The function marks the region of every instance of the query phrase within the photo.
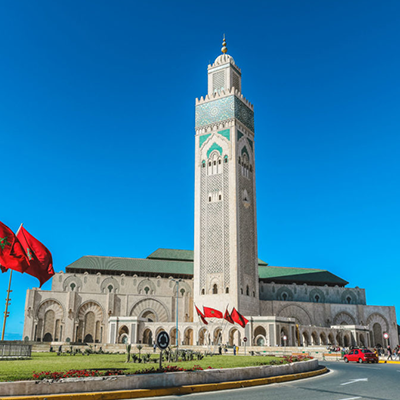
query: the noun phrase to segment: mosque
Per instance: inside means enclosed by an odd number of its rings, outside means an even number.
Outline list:
[[[84,343],[131,343],[152,344],[159,331],[168,331],[173,344],[177,338],[180,345],[216,345],[216,343],[258,346],[364,345],[368,346],[385,345],[384,333],[388,333],[393,347],[398,344],[396,316],[394,307],[366,305],[365,289],[346,287],[348,282],[326,270],[270,266],[258,258],[255,173],[254,112],[253,105],[242,95],[241,70],[227,51],[225,39],[221,53],[208,68],[208,95],[196,100],[195,137],[195,216],[194,251],[173,249],[157,249],[145,259],[90,256],[81,257],[52,278],[52,289],[48,291],[35,288],[27,291],[23,339],[30,341]],[[204,306],[216,308],[223,312],[234,307],[250,321],[244,328],[224,320],[212,318],[207,326],[200,320],[194,310],[194,304],[200,309]]]

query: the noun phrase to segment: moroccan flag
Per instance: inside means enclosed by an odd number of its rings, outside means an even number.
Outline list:
[[[53,265],[52,256],[50,252],[44,245],[31,235],[28,231],[21,227],[20,231],[18,232],[17,236],[25,251],[29,262],[29,267],[25,271],[26,273],[35,277],[39,279],[40,283],[40,287],[55,274],[53,269]]]
[[[1,222],[0,223],[0,265],[2,272],[6,272],[8,268],[22,273],[28,268],[28,261],[25,253],[21,244],[18,239],[11,230],[11,229]]]
[[[234,308],[233,309],[231,313],[231,317],[233,321],[237,323],[242,327],[244,328],[245,326],[248,322],[248,320],[243,316]]]
[[[197,314],[204,324],[208,325],[208,323],[205,318],[205,317],[201,311],[196,307],[198,306],[195,306]]]
[[[224,319],[231,323],[232,324],[234,324],[234,322],[231,316],[228,311],[228,310],[227,308],[224,315]]]
[[[203,307],[204,312],[204,316],[210,318],[223,318],[223,313],[215,309],[207,307]]]

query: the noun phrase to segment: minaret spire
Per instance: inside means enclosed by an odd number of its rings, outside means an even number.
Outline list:
[[[224,33],[223,37],[222,50],[221,48],[222,53],[226,54],[227,53],[227,49],[225,35]]]

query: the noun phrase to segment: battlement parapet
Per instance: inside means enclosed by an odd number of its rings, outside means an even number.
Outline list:
[[[254,111],[254,107],[252,103],[251,103],[234,87],[230,88],[232,89],[221,90],[220,92],[216,92],[210,95],[207,94],[204,98],[202,95],[200,99],[196,98],[196,106],[210,101],[226,97],[234,94],[237,97],[253,111]]]

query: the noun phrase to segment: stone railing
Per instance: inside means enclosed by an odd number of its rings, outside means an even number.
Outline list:
[[[31,358],[32,346],[24,343],[20,341],[0,341],[0,359],[6,359],[27,358]]]

